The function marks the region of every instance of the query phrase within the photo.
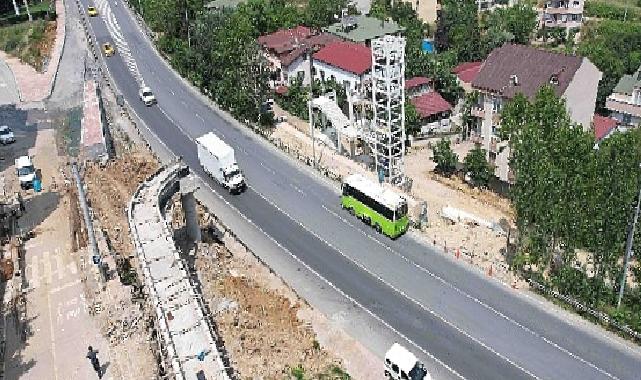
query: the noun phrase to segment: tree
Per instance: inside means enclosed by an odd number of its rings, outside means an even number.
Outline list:
[[[417,111],[416,108],[410,101],[406,100],[405,105],[405,124],[406,134],[414,136],[421,132],[421,121],[420,116]]]
[[[306,21],[307,25],[315,27],[323,27],[339,21],[336,16],[340,17],[342,9],[346,8],[347,4],[347,0],[309,0],[306,12]]]
[[[16,0],[12,0],[14,9],[16,16],[19,16],[20,15],[20,11],[18,6]]]
[[[469,175],[473,186],[478,187],[485,187],[487,186],[492,175],[492,169],[486,159],[486,151],[477,144],[468,154],[464,160],[465,173]]]
[[[29,22],[33,21],[33,19],[29,9],[28,1],[27,0],[23,0],[26,12],[27,12]]]
[[[458,160],[458,156],[452,151],[451,146],[451,140],[444,138],[437,142],[435,147],[432,148],[433,152],[433,160],[436,164],[435,172],[446,176],[450,176],[452,174],[456,171],[456,167]]]
[[[453,49],[457,55],[458,61],[473,61],[481,58],[480,30],[477,16],[478,8],[477,4],[475,0],[443,0],[441,15],[437,24],[437,33],[435,37],[435,42],[439,50]]]
[[[641,64],[641,23],[635,22],[625,22],[609,20],[604,20],[596,24],[587,24],[582,33],[581,41],[577,49],[577,53],[590,59],[603,73],[603,77],[599,84],[597,99],[597,109],[605,112],[605,99],[609,96],[619,80],[625,74],[632,74]]]

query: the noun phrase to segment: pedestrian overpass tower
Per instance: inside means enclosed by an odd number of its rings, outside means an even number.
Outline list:
[[[405,38],[398,36],[386,35],[371,42],[372,60],[372,95],[373,117],[369,139],[375,166],[377,173],[383,172],[390,183],[401,184],[404,178],[405,132],[405,81],[404,77],[405,67]]]

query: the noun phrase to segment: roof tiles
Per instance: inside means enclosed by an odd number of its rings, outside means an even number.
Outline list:
[[[430,116],[451,110],[451,106],[437,91],[432,91],[416,97],[410,99],[410,101],[415,107],[421,118],[426,118]]]
[[[529,98],[533,98],[542,86],[549,84],[554,86],[556,94],[560,96],[564,93],[582,62],[583,58],[579,56],[573,56],[541,50],[521,45],[507,44],[499,48],[494,49],[481,67],[477,77],[471,82],[474,88],[500,94],[504,97],[511,98],[520,93]],[[517,84],[512,80],[517,77]]]
[[[372,63],[372,54],[370,48],[362,44],[344,41],[340,41],[329,44],[313,55],[314,60],[320,61],[348,72],[358,75],[362,75],[371,69]]]

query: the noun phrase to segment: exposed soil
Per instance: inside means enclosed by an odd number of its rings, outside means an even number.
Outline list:
[[[297,314],[303,305],[299,302],[291,300],[274,290],[267,288],[253,272],[255,267],[241,258],[233,255],[222,245],[207,246],[203,245],[196,261],[196,266],[203,282],[203,294],[212,306],[214,317],[232,362],[232,366],[242,379],[253,379],[258,378],[271,379],[296,378],[296,373],[304,373],[306,378],[347,378],[341,370],[341,362],[321,348],[311,326],[300,321]]]
[[[141,183],[158,169],[158,163],[152,155],[140,149],[126,154],[116,160],[112,160],[103,166],[96,163],[88,164],[84,175],[88,190],[88,196],[93,210],[96,216],[101,222],[114,250],[121,255],[128,256],[132,253],[133,248],[127,222],[126,213],[127,207],[134,192]]]
[[[448,253],[453,255],[457,248],[462,252],[460,257],[490,274],[513,286],[526,287],[525,283],[521,282],[508,270],[505,253],[507,241],[505,237],[485,227],[461,223],[453,224],[440,216],[444,206],[450,206],[474,215],[491,223],[499,223],[503,218],[510,223],[513,219],[513,212],[509,201],[489,191],[474,189],[456,179],[448,179],[435,175],[433,171],[435,165],[431,160],[431,150],[426,147],[420,147],[411,150],[405,158],[405,172],[413,181],[411,192],[405,194],[409,198],[410,214],[415,219],[420,212],[420,202],[425,201],[428,207],[428,225],[417,232],[430,242],[448,248]],[[293,150],[306,157],[312,157],[311,140],[307,133],[309,129],[308,123],[285,112],[275,105],[276,116],[286,115],[288,121],[277,126],[272,135]],[[316,153],[321,165],[328,168],[333,172],[345,176],[352,173],[361,173],[376,181],[375,174],[367,170],[364,165],[336,153],[333,149],[317,143]],[[397,192],[402,192],[397,188],[392,189]]]

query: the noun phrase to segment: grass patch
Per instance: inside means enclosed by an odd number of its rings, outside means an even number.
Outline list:
[[[32,22],[26,22],[14,25],[4,27],[0,27],[0,49],[13,56],[17,57],[23,62],[32,66],[38,71],[43,71],[48,62],[55,39],[56,29],[56,21],[51,21],[37,20]]]

